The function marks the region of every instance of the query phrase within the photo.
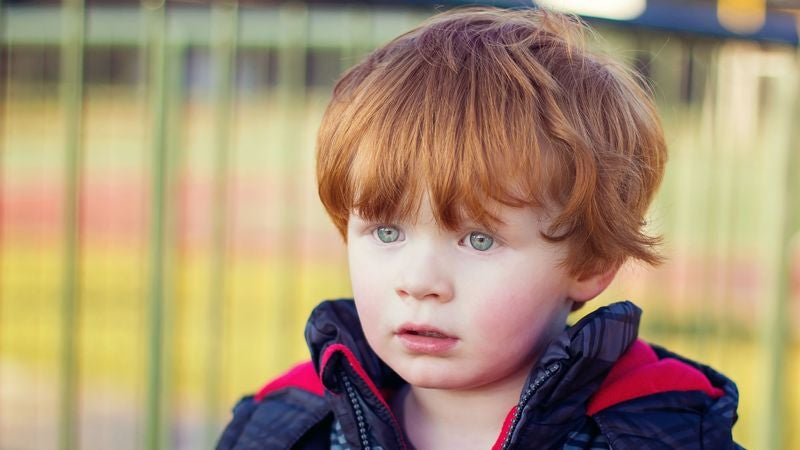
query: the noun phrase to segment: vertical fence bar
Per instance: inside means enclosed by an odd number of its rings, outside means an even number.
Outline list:
[[[730,319],[725,310],[727,292],[725,288],[731,262],[731,242],[733,218],[733,184],[734,168],[738,158],[739,148],[736,142],[732,142],[730,133],[724,131],[727,124],[727,113],[730,109],[730,96],[718,95],[708,95],[705,110],[706,117],[700,122],[708,137],[708,144],[703,146],[710,150],[707,177],[711,193],[708,208],[710,225],[702,239],[708,244],[705,252],[709,261],[706,273],[706,286],[700,298],[706,300],[702,304],[701,313],[696,315],[697,323],[697,338],[698,348],[703,350],[697,354],[706,355],[707,363],[717,367],[722,363],[723,347],[729,340],[728,323]],[[706,90],[712,93],[716,91],[720,77],[725,75],[726,71],[714,70],[707,73]],[[711,66],[719,68],[719,53],[714,53],[705,58]],[[722,317],[717,323],[709,322],[708,317]]]
[[[175,367],[175,316],[178,305],[174,279],[176,263],[175,258],[176,214],[178,207],[176,200],[178,196],[177,187],[178,172],[180,165],[179,156],[181,151],[179,139],[182,120],[180,109],[183,98],[183,65],[185,50],[184,42],[176,42],[170,39],[165,46],[164,91],[162,97],[164,113],[164,125],[163,140],[165,148],[163,158],[162,221],[163,225],[162,240],[162,271],[163,275],[162,288],[162,347],[161,363],[162,369],[161,396],[162,424],[172,425],[173,416],[173,396]],[[161,448],[173,448],[173,425],[161,428]]]
[[[80,303],[80,247],[81,181],[83,150],[83,59],[85,32],[85,6],[83,0],[65,0],[62,9],[63,27],[61,57],[61,93],[65,114],[65,163],[64,251],[61,310],[60,363],[59,449],[71,450],[78,447],[78,424],[79,342],[78,338]]]
[[[219,423],[221,408],[221,396],[226,304],[227,275],[229,268],[226,263],[228,259],[227,250],[228,225],[231,210],[228,204],[229,169],[231,158],[231,111],[232,107],[236,48],[238,29],[238,6],[235,0],[213,2],[212,11],[212,56],[213,72],[214,144],[215,158],[212,221],[213,227],[212,268],[210,276],[207,345],[208,352],[206,360],[207,390],[206,442],[213,443],[219,432]]]
[[[164,257],[166,168],[167,160],[165,128],[165,111],[166,19],[164,0],[144,0],[142,4],[145,10],[149,75],[148,85],[150,107],[152,167],[150,243],[148,320],[149,332],[147,379],[147,396],[145,430],[145,447],[151,450],[164,448],[164,416],[165,402],[163,392],[164,302]]]
[[[8,72],[8,61],[10,58],[10,45],[7,44],[5,33],[5,4],[0,0],[0,39],[2,39],[2,44],[0,44],[0,330],[3,330],[3,306],[4,294],[3,290],[4,262],[5,255],[3,251],[5,242],[4,237],[4,228],[5,212],[3,207],[5,194],[4,173],[5,168],[4,161],[5,114],[8,107],[6,97]],[[0,333],[0,386],[3,385],[2,373],[3,359],[3,344],[2,333]],[[3,425],[3,404],[0,400],[0,430]]]
[[[343,56],[340,60],[342,64],[340,68],[340,73],[344,73],[348,68],[354,65],[372,49],[373,43],[373,33],[372,18],[370,12],[362,6],[354,7],[348,7],[347,21],[348,33],[347,45],[343,48]]]
[[[298,318],[298,291],[296,283],[299,266],[297,251],[299,244],[296,233],[300,220],[299,207],[300,189],[295,176],[300,156],[297,133],[292,133],[302,120],[298,112],[305,106],[306,62],[308,19],[306,6],[292,1],[280,7],[280,39],[278,43],[277,74],[277,98],[283,121],[277,140],[282,162],[280,169],[279,197],[280,228],[276,254],[276,294],[274,299],[275,317],[274,323],[276,331],[274,341],[275,360],[278,367],[288,365],[294,350],[282,342],[290,331],[286,328]]]
[[[785,328],[782,332],[783,344],[780,352],[776,352],[775,361],[780,363],[781,375],[779,379],[773,380],[772,396],[785,399],[792,391],[788,384],[794,380],[787,376],[791,366],[790,361],[796,347],[795,336],[800,336],[792,332],[789,316],[792,300],[800,300],[796,297],[798,284],[796,266],[800,240],[800,209],[796,200],[800,198],[800,132],[795,123],[790,129],[787,163],[785,167],[786,179],[786,188],[785,207],[787,212],[781,260],[784,266],[781,276],[781,295],[783,306],[777,313],[783,313],[779,318]],[[777,416],[782,419],[783,439],[779,444],[783,448],[790,448],[793,442],[799,441],[797,428],[793,428],[791,402],[784,400],[784,407]],[[793,98],[794,104],[790,117],[794,120],[800,116],[800,101],[797,87],[800,82],[800,47],[795,49],[793,63],[794,83],[795,89]],[[789,430],[793,430],[794,436],[790,436]],[[800,17],[798,17],[798,27],[800,27]]]

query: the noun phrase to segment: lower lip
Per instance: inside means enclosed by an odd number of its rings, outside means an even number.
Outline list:
[[[415,353],[432,354],[439,354],[447,352],[455,346],[458,342],[458,338],[446,337],[434,337],[405,333],[396,335],[404,347],[411,352]]]

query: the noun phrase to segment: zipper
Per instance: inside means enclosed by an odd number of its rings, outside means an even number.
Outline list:
[[[531,398],[542,385],[556,373],[560,370],[561,366],[560,363],[554,363],[545,369],[544,373],[535,379],[527,388],[520,398],[510,425],[507,431],[501,446],[501,450],[507,450],[511,440],[511,438],[521,418],[522,411]]]
[[[373,401],[383,414],[384,409],[388,417],[397,445],[392,445],[393,448],[398,446],[400,450],[407,450],[402,430],[389,406],[378,392],[376,387],[372,384],[365,374],[362,376],[360,365],[347,348],[343,348],[340,350],[344,355],[346,362],[337,371],[338,376],[346,392],[358,429],[359,444],[365,450],[371,450],[370,442],[369,425],[366,420],[364,408],[361,403],[361,395],[367,396],[369,401]],[[360,391],[357,385],[358,380],[366,384],[364,393]],[[341,343],[335,345],[344,347]]]
[[[359,434],[361,441],[362,449],[369,450],[370,448],[366,425],[358,398],[354,388],[347,374],[343,371],[342,375],[348,397],[351,403],[356,418]]]

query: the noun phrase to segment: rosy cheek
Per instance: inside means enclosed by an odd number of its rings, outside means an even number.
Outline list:
[[[357,301],[356,304],[358,313],[363,330],[370,344],[374,345],[377,343],[376,339],[381,335],[379,324],[380,318],[379,309],[371,302]]]
[[[383,282],[373,276],[366,270],[364,271],[352,271],[356,276],[352,277],[352,288],[358,311],[363,321],[379,319],[382,308],[382,305],[389,300],[385,294],[385,290],[381,289]]]
[[[540,288],[546,286],[541,284],[537,286],[526,283],[519,284],[509,280],[500,288],[483,294],[484,301],[482,307],[476,310],[474,314],[474,322],[483,336],[492,336],[496,338],[531,340],[538,336],[542,323],[550,317],[552,312],[552,301],[548,298],[554,294],[547,292],[543,292]],[[542,295],[548,296],[543,300]]]
[[[501,341],[517,337],[520,331],[527,329],[531,325],[527,317],[527,312],[520,308],[519,302],[501,294],[494,297],[494,301],[489,303],[486,307],[475,311],[473,315],[473,326],[469,327],[480,334],[481,338],[488,342],[501,340]]]

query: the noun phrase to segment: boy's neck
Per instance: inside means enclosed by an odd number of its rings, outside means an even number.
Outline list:
[[[398,414],[406,435],[417,450],[440,449],[482,449],[491,448],[501,431],[504,420],[511,409],[518,402],[521,390],[526,380],[531,367],[525,367],[517,373],[499,382],[469,390],[432,389],[410,386],[406,392],[400,393],[393,407]]]

